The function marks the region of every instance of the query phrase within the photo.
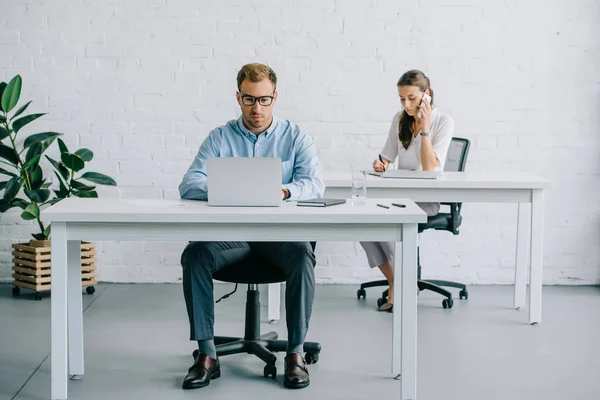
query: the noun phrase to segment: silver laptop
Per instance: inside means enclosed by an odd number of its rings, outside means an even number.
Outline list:
[[[442,171],[419,171],[415,170],[395,169],[390,169],[382,173],[372,171],[368,174],[378,176],[385,178],[410,179],[437,179],[442,175]]]
[[[282,202],[282,168],[280,158],[266,158],[237,157],[233,158],[208,158],[207,163],[208,206],[280,206]]]

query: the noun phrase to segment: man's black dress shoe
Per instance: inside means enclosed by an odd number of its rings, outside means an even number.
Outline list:
[[[285,357],[285,365],[284,386],[288,388],[295,389],[303,388],[309,385],[310,382],[309,375],[304,358],[299,354],[294,353]]]
[[[197,354],[195,357],[195,362],[189,369],[188,373],[184,379],[182,385],[183,389],[192,389],[205,387],[209,384],[211,379],[216,379],[220,377],[220,364],[218,358],[214,359],[206,354]]]

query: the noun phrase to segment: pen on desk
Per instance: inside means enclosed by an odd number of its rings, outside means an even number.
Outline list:
[[[389,209],[389,206],[384,205],[380,204],[377,204],[377,206],[387,209]]]

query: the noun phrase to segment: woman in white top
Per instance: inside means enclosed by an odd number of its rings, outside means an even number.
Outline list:
[[[426,171],[443,169],[447,152],[453,135],[454,127],[454,122],[452,118],[433,107],[433,91],[430,86],[430,80],[419,70],[410,70],[402,75],[397,84],[401,103],[403,110],[394,115],[387,139],[379,158],[373,162],[373,169],[377,172],[384,172],[398,157],[398,169],[422,170]],[[382,271],[390,286],[387,303],[380,306],[379,311],[391,311],[393,306],[393,280],[394,242],[360,242],[366,253],[371,268],[377,266]],[[440,203],[416,203],[430,216],[436,215],[439,211]]]

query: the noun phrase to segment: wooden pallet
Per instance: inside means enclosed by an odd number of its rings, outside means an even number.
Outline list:
[[[12,268],[13,286],[29,289],[38,292],[51,290],[51,249],[49,241],[35,241],[33,240],[29,243],[13,244],[13,266]],[[81,242],[81,265],[82,287],[97,285],[96,274],[96,244],[88,242]]]

